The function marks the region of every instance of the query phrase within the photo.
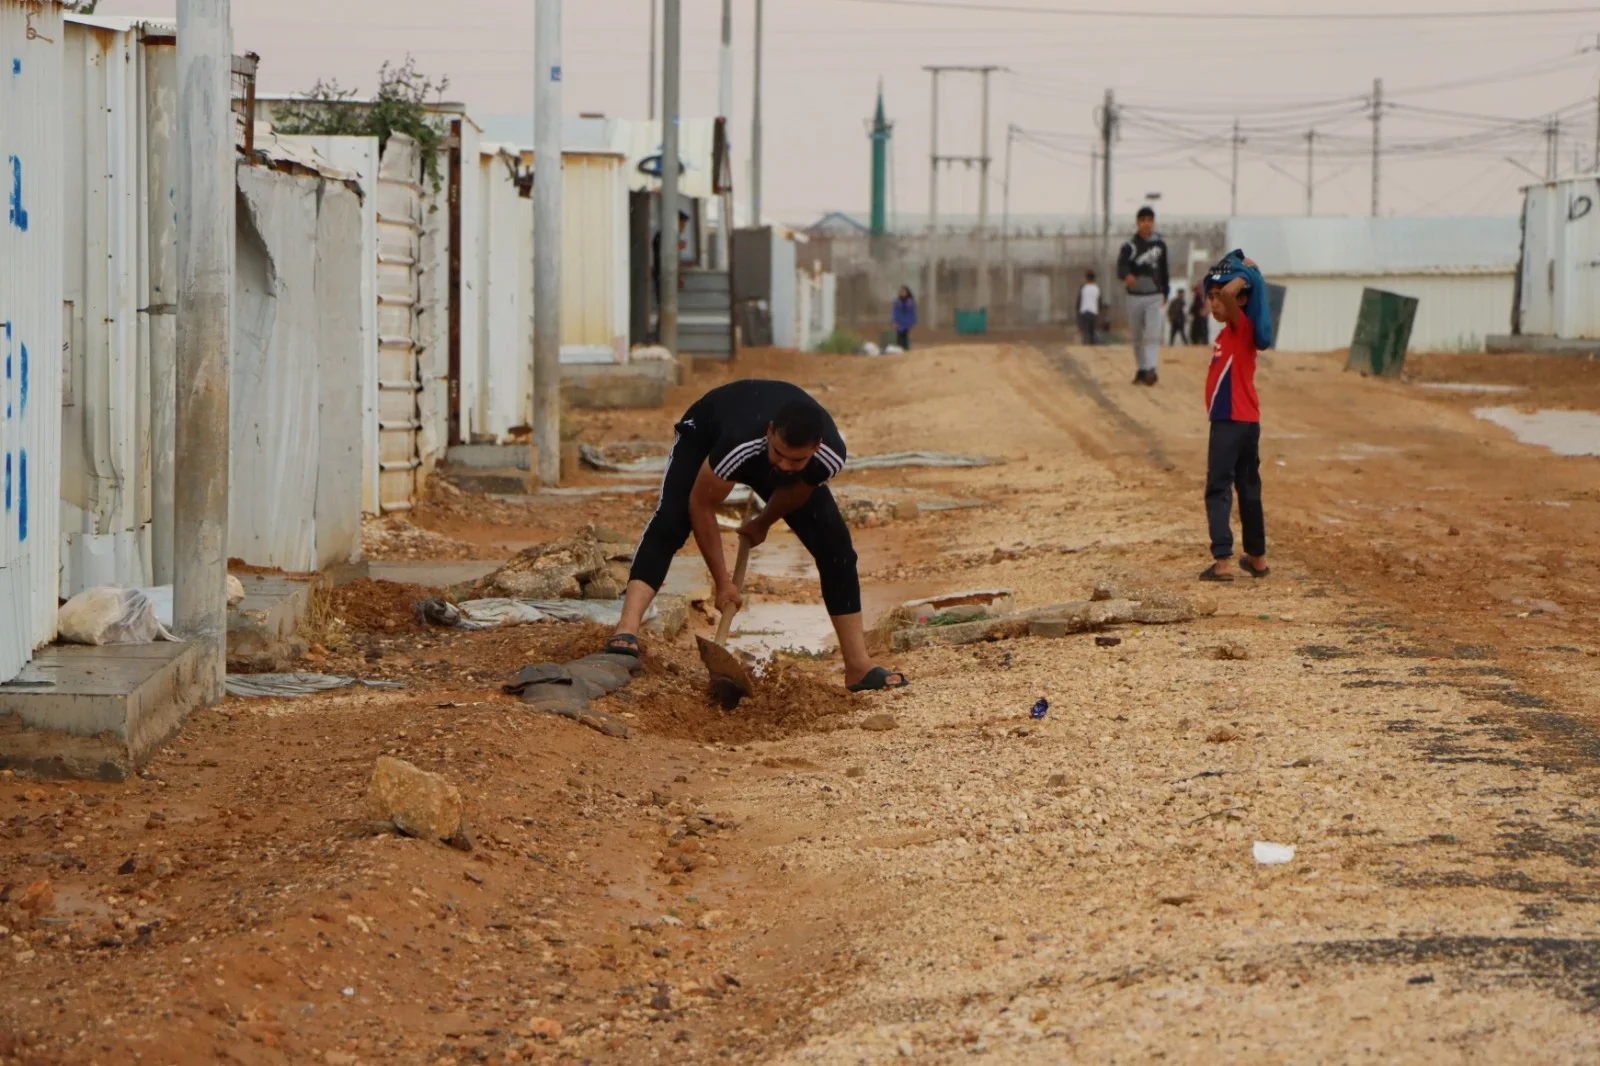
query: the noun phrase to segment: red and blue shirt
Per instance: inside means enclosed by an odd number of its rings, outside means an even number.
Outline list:
[[[1206,380],[1206,400],[1211,421],[1260,422],[1260,412],[1255,380],[1258,353],[1255,345],[1253,324],[1247,315],[1240,313],[1235,322],[1223,328],[1218,334]]]

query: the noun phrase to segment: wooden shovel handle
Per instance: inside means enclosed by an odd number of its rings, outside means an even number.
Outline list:
[[[742,596],[751,549],[750,541],[742,535],[739,539],[739,546],[733,578],[733,582]],[[725,643],[737,608],[729,608],[721,612],[714,642],[720,645]]]

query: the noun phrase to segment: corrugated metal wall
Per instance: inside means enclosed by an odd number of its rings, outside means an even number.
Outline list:
[[[521,196],[512,174],[518,157],[505,149],[483,149],[479,161],[481,235],[479,249],[481,284],[477,405],[472,426],[473,434],[498,441],[505,440],[513,426],[527,425],[531,417],[531,265],[531,237],[533,222],[532,200]]]
[[[1515,289],[1514,274],[1435,275],[1306,278],[1302,277],[1270,277],[1287,288],[1282,321],[1276,344],[1278,351],[1327,351],[1347,348],[1351,343],[1363,288],[1368,286],[1418,298],[1419,303],[1410,343],[1410,351],[1482,351],[1487,335],[1508,332]]]
[[[562,362],[621,362],[626,360],[628,320],[627,180],[621,155],[564,152],[563,256],[562,254]]]
[[[1600,181],[1586,178],[1529,187],[1525,192],[1520,303],[1520,332],[1571,339],[1600,338],[1600,243]]]
[[[65,298],[70,306],[71,330],[62,420],[62,594],[67,595],[94,584],[149,585],[153,578],[150,532],[152,509],[149,452],[149,324],[147,239],[148,161],[143,102],[148,88],[138,30],[73,19],[63,26],[66,232]],[[169,343],[174,334],[166,329],[157,338]]]
[[[230,431],[229,554],[251,564],[304,572],[352,559],[358,551],[360,531],[361,426],[348,414],[359,407],[361,386],[360,320],[362,260],[360,205],[356,193],[338,182],[259,167],[241,167],[234,319],[234,354],[230,369]]]
[[[3,419],[0,423],[0,477],[3,481],[3,527],[0,531],[0,679],[9,680],[55,632],[58,574],[58,500],[60,492],[60,416],[63,325],[64,118],[62,104],[63,26],[59,4],[0,0],[0,42],[5,42],[7,71],[0,72],[0,180],[5,192],[4,218],[0,220],[0,353],[4,357]]]
[[[378,338],[377,255],[363,256],[361,283],[361,394],[360,398],[362,451],[361,507],[364,513],[375,514],[379,512],[378,421]],[[362,248],[376,250],[378,199],[376,184],[379,168],[379,143],[376,137],[280,136],[279,140],[288,144],[310,148],[334,165],[357,174],[364,192],[361,205]]]
[[[381,511],[408,510],[413,500],[418,459],[417,438],[420,427],[417,398],[421,383],[418,373],[418,272],[420,259],[421,207],[420,171],[415,142],[398,134],[388,140],[380,166],[377,188],[377,279],[379,358],[378,386],[379,502]]]

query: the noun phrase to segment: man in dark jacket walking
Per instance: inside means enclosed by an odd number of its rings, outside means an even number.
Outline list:
[[[1133,384],[1153,386],[1158,382],[1159,350],[1163,332],[1162,312],[1170,285],[1168,254],[1164,240],[1155,233],[1155,211],[1144,205],[1137,213],[1137,234],[1123,245],[1118,260],[1117,273],[1127,288],[1130,331],[1137,369]]]

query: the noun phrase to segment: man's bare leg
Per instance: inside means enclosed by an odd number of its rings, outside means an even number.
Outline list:
[[[875,665],[867,650],[862,615],[858,613],[830,617],[837,636],[845,667],[846,686],[858,684]]]
[[[626,587],[621,615],[614,635],[628,634],[637,636],[642,625],[644,616],[656,595],[657,591],[642,580],[630,580]]]

